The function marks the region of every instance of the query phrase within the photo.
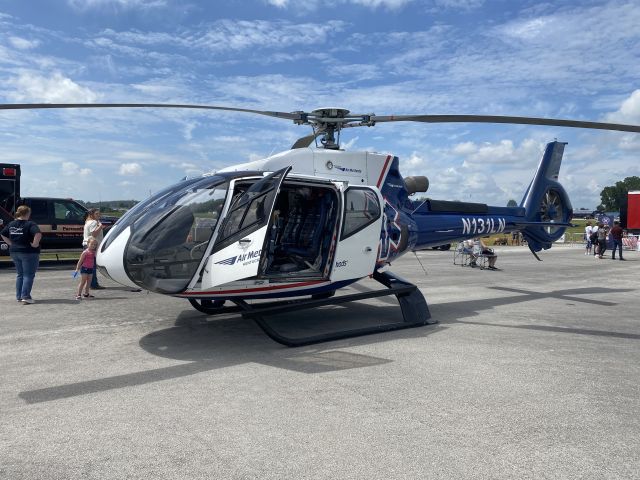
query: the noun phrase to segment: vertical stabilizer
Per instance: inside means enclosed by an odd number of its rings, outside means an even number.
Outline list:
[[[571,219],[573,210],[567,194],[562,185],[558,182],[559,172],[566,143],[554,141],[549,143],[546,148],[534,177],[531,182],[524,196],[520,206],[525,208],[527,220],[531,222],[542,222],[541,226],[531,225],[526,227],[521,231],[528,243],[530,249],[534,252],[550,248],[552,243],[560,238],[567,227],[556,227],[548,223],[567,224]]]

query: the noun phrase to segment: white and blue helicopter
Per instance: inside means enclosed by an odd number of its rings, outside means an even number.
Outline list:
[[[236,165],[170,186],[134,206],[107,232],[96,259],[102,274],[123,285],[187,299],[195,309],[210,315],[235,312],[254,319],[273,340],[292,346],[435,323],[420,289],[385,268],[395,259],[409,252],[484,235],[520,230],[535,257],[539,251],[550,248],[570,224],[573,212],[570,199],[558,180],[565,143],[554,141],[548,144],[532,180],[518,207],[499,207],[478,203],[426,200],[418,204],[410,199],[411,194],[426,192],[429,184],[426,176],[402,177],[398,156],[368,152],[348,152],[339,148],[340,131],[345,128],[391,122],[424,122],[515,123],[640,132],[639,126],[543,118],[466,115],[416,115],[382,116],[371,114],[353,114],[339,107],[288,113],[203,105],[149,104],[4,104],[0,109],[85,108],[192,108],[252,113],[290,120],[299,125],[311,125],[313,133],[296,141],[291,149],[257,161]],[[293,338],[277,331],[268,319],[270,315],[324,305],[355,301],[385,295],[397,296],[404,320],[389,324]],[[334,296],[336,291],[369,276],[385,286],[378,290]],[[272,299],[268,302],[246,302],[255,299]]]

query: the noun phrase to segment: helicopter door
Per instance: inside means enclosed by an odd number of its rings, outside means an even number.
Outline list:
[[[216,243],[204,269],[202,280],[202,288],[208,288],[257,275],[261,256],[270,218],[276,198],[283,180],[292,167],[286,167],[256,182],[237,198],[233,200],[220,227]]]
[[[377,257],[382,221],[382,198],[380,193],[376,188],[362,187],[349,187],[343,193],[342,229],[334,258],[334,262],[331,280],[336,281],[364,277],[371,274],[374,270]]]

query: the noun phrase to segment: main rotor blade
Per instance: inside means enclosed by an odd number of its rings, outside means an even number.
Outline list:
[[[363,115],[368,125],[372,125],[376,123],[410,121],[428,123],[495,123],[558,126],[565,127],[622,131],[640,133],[640,126],[623,124],[533,117],[478,115],[391,115],[385,116]],[[69,104],[37,103],[32,104],[0,104],[0,110],[62,109],[85,108],[159,108],[195,109],[229,111],[251,113],[278,118],[288,119],[300,124],[308,123],[310,115],[304,112],[293,112],[293,113],[207,105],[179,104],[133,103],[87,103]],[[359,125],[346,123],[342,128]],[[299,145],[309,137],[304,137]],[[360,116],[350,116],[356,119]]]
[[[84,108],[168,108],[191,109],[219,110],[251,113],[292,120],[300,120],[302,117],[300,113],[293,113],[270,111],[264,111],[249,109],[219,106],[182,104],[165,104],[143,103],[98,103],[88,104],[84,103],[74,104],[65,104],[40,103],[36,104],[0,104],[0,110],[20,110],[43,109],[61,109]]]
[[[640,133],[640,126],[633,125],[572,120],[554,119],[531,117],[507,116],[475,115],[415,115],[379,116],[371,115],[370,120],[376,123],[387,122],[410,121],[429,123],[498,123],[517,124],[542,125],[594,129],[622,131]]]

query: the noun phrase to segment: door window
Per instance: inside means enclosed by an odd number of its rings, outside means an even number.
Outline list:
[[[223,248],[237,240],[241,237],[246,236],[268,223],[268,218],[272,209],[278,189],[283,178],[291,167],[287,167],[264,178],[255,183],[237,198],[233,202],[221,227],[221,231],[217,241],[216,250]]]
[[[346,190],[345,197],[344,225],[341,239],[345,239],[361,230],[377,220],[381,213],[380,205],[377,197],[374,191],[363,188],[353,187]]]

